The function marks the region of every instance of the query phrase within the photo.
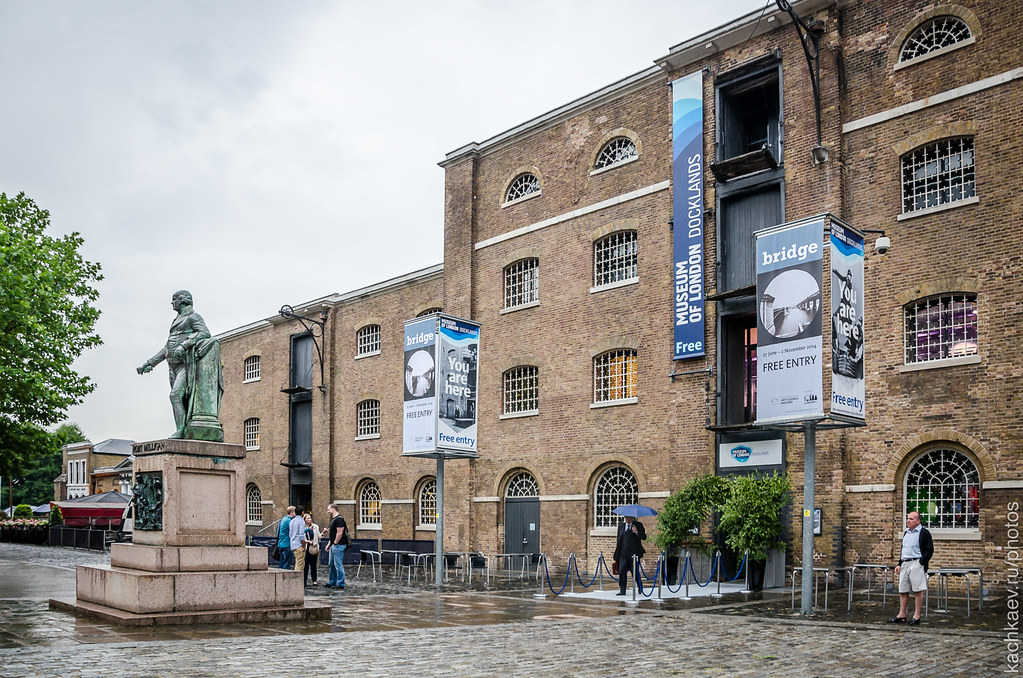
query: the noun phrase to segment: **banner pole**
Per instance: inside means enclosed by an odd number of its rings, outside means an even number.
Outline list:
[[[814,551],[813,516],[815,497],[815,421],[805,421],[804,426],[804,492],[802,550],[801,611],[804,616],[812,614],[813,557]]]
[[[444,503],[443,499],[444,495],[444,457],[443,453],[438,453],[437,457],[436,474],[436,485],[437,511],[435,545],[435,582],[438,587],[441,587],[443,583],[444,565],[443,556],[443,519],[444,513],[443,509]]]

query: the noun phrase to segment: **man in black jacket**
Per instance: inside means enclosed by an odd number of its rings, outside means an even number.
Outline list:
[[[906,617],[910,590],[914,593],[915,604],[914,617],[907,622],[912,625],[919,624],[927,583],[927,569],[933,554],[933,540],[928,530],[922,526],[918,512],[913,511],[908,514],[906,520],[907,529],[903,536],[899,562],[895,568],[895,575],[899,582],[900,602],[900,610],[897,616],[890,619],[891,623],[907,623]]]
[[[642,558],[646,551],[641,542],[646,539],[645,529],[642,523],[630,516],[626,516],[624,522],[618,525],[616,548],[614,552],[614,560],[619,564],[619,583],[620,591],[617,595],[625,596],[626,592],[627,575],[632,568],[632,555]],[[639,584],[640,591],[642,589],[642,585],[637,572],[632,573],[634,578]]]

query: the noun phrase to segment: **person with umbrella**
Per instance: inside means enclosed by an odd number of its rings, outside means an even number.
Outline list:
[[[637,518],[641,516],[649,516],[656,515],[656,510],[637,504],[619,506],[611,512],[625,517],[624,521],[618,525],[616,546],[613,557],[618,565],[620,596],[626,596],[627,576],[632,567],[633,557],[642,558],[645,553],[642,541],[646,539],[645,527]],[[642,581],[638,575],[638,569],[632,572],[634,579],[642,592]]]

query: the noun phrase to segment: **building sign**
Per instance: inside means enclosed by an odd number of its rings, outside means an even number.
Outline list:
[[[478,445],[477,435],[478,359],[480,326],[473,322],[439,314],[405,322],[405,354],[403,440],[403,455],[418,456],[433,456],[437,454],[459,457],[476,456]]]
[[[831,301],[832,389],[830,411],[834,417],[865,421],[864,338],[864,239],[862,234],[832,218],[830,225]]]
[[[783,441],[779,438],[768,440],[759,440],[735,442],[723,442],[718,444],[718,469],[734,469],[783,466]]]
[[[757,324],[757,424],[807,421],[824,417],[822,397],[822,293],[824,216],[756,232]]]
[[[703,175],[704,171],[703,140],[703,84],[702,70],[672,82],[673,110],[673,280],[674,359],[678,360],[705,355],[704,287],[704,217]]]

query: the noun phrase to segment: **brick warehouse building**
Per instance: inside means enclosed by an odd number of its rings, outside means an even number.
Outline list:
[[[836,2],[805,0],[793,3],[796,14],[819,31],[820,138],[810,70],[796,31],[785,11],[758,11],[674,47],[655,65],[489,139],[463,146],[445,157],[444,265],[302,305],[294,313],[323,325],[300,324],[279,315],[222,334],[225,388],[221,418],[227,439],[249,447],[249,512],[253,530],[278,518],[288,503],[339,502],[361,538],[432,538],[436,487],[432,460],[401,457],[402,321],[438,309],[482,325],[478,399],[479,459],[448,462],[445,475],[445,548],[494,552],[544,551],[561,558],[573,551],[586,564],[613,549],[614,505],[638,501],[656,506],[698,472],[728,473],[727,450],[737,444],[780,451],[769,466],[790,473],[794,507],[802,504],[803,437],[756,426],[756,345],[753,232],[828,211],[859,228],[884,230],[892,249],[883,255],[868,244],[865,259],[866,427],[822,431],[817,438],[816,503],[822,510],[822,535],[815,539],[816,564],[891,563],[906,511],[920,509],[936,538],[935,566],[982,566],[989,582],[1006,581],[1006,552],[1023,486],[1020,421],[1023,362],[1012,341],[1023,321],[1018,275],[1023,247],[1003,234],[1023,217],[1008,180],[1023,160],[1018,143],[1023,72],[1017,15],[1005,2]],[[703,212],[705,355],[674,361],[675,290],[673,194],[695,185]],[[701,72],[704,170],[688,187],[672,177],[672,81]],[[799,564],[802,526],[798,511],[788,512],[788,565]],[[810,153],[818,144],[829,151],[821,164]],[[825,331],[823,356],[830,362],[830,336]]]

